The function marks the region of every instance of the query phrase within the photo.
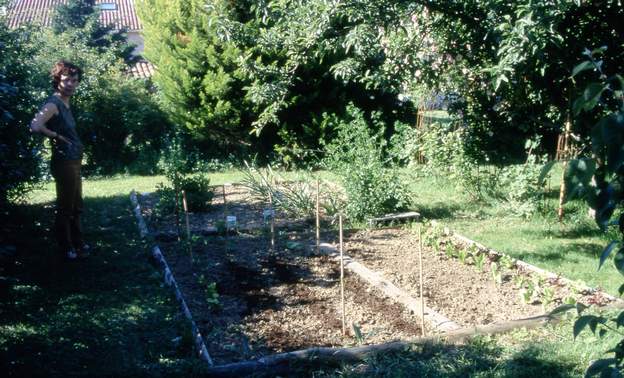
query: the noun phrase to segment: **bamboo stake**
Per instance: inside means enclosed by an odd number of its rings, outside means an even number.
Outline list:
[[[175,213],[176,223],[177,235],[177,239],[178,243],[181,240],[180,235],[180,230],[179,209],[179,194],[177,186],[174,187],[175,197]]]
[[[189,221],[188,209],[186,195],[184,190],[181,191],[182,195],[183,208],[185,213],[186,229],[187,239],[187,243],[189,255],[191,259],[191,265],[193,262],[193,256],[191,244],[190,226]]]
[[[226,185],[224,184],[222,185],[223,191],[222,191],[224,206],[224,219],[227,215],[227,208],[226,191]]]
[[[270,229],[270,251],[272,254],[275,250],[275,222],[274,224],[275,213],[273,207],[273,199],[272,194],[269,190],[269,204],[271,212]]]
[[[569,135],[571,131],[571,120],[568,114],[566,121],[565,127],[564,142],[564,154],[563,152],[564,160],[562,174],[560,189],[559,201],[558,214],[558,219],[560,223],[563,221],[564,212],[563,205],[567,189],[565,183],[565,175],[567,167],[568,159],[568,147]]]
[[[228,234],[229,233],[227,219],[227,205],[226,192],[226,188],[225,184],[222,185],[222,189],[223,203],[224,201],[223,208],[223,217],[225,224],[225,244],[224,249],[227,254],[229,241]]]
[[[423,276],[423,271],[422,248],[422,234],[421,227],[419,224],[418,228],[419,260],[420,285],[419,292],[420,290],[421,314],[420,312],[421,322],[421,328],[422,336],[424,337],[426,336],[425,331],[424,310],[425,306],[424,299],[424,294],[423,287],[424,289]]]
[[[316,185],[316,251],[318,255],[320,252],[320,183],[318,179],[317,178]]]
[[[344,284],[344,270],[343,247],[343,223],[342,214],[339,214],[339,238],[340,250],[339,248],[340,254],[340,272],[341,294],[341,298],[342,320],[342,332],[343,336],[346,335],[346,324],[345,307]]]

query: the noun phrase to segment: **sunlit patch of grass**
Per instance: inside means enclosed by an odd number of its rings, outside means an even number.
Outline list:
[[[420,212],[425,218],[438,220],[455,231],[482,244],[573,280],[580,280],[591,286],[602,288],[615,296],[623,278],[611,264],[607,264],[597,273],[598,259],[603,249],[614,236],[614,232],[602,233],[591,218],[587,215],[588,207],[583,203],[576,201],[566,204],[564,221],[559,223],[556,210],[558,206],[558,192],[562,169],[560,165],[556,165],[550,177],[551,194],[544,201],[545,211],[534,215],[527,219],[511,215],[505,212],[495,203],[480,203],[471,200],[467,193],[461,193],[453,182],[445,177],[435,177],[421,173],[416,169],[404,170],[404,177],[410,181],[414,196],[414,210]]]

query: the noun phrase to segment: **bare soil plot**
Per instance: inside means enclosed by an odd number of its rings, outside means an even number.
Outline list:
[[[228,195],[228,215],[236,214],[240,228],[251,230],[233,235],[204,236],[193,242],[193,262],[184,244],[170,238],[162,238],[158,242],[185,297],[210,353],[216,364],[246,360],[280,352],[296,350],[316,346],[336,346],[353,345],[358,341],[354,336],[353,323],[362,333],[361,343],[371,344],[400,339],[409,339],[421,335],[418,318],[399,305],[381,296],[356,277],[347,274],[345,279],[347,335],[342,335],[339,271],[339,265],[327,255],[318,255],[305,246],[313,244],[313,228],[304,221],[277,220],[277,244],[274,252],[270,251],[270,239],[262,220],[263,204],[249,199],[241,194],[240,198]],[[192,233],[199,236],[206,227],[223,219],[222,203],[217,202],[210,213],[191,214]],[[153,219],[148,227],[157,234],[168,234],[176,229],[174,216],[159,220]],[[207,284],[215,281],[219,299],[219,307],[211,305],[207,297]],[[142,200],[144,215],[149,215],[155,199],[145,195]]]
[[[423,246],[424,294],[427,306],[442,314],[463,326],[477,325],[523,318],[545,313],[541,304],[524,304],[520,292],[509,277],[504,277],[503,284],[496,284],[489,271],[479,272],[476,267],[463,264],[454,258],[448,257],[441,252],[435,252],[429,248]],[[412,233],[399,229],[385,229],[358,232],[347,239],[346,247],[349,255],[382,274],[396,285],[407,291],[415,298],[420,297],[419,286],[418,237]]]
[[[282,214],[277,214],[277,243],[275,251],[271,251],[267,225],[263,223],[262,212],[268,205],[252,198],[244,187],[230,185],[227,189],[227,215],[237,216],[239,233],[235,235],[207,235],[205,231],[224,219],[223,199],[218,187],[211,211],[199,214],[190,214],[191,231],[197,237],[193,244],[193,262],[183,244],[169,237],[160,238],[159,243],[185,296],[201,332],[205,337],[209,352],[217,364],[247,360],[275,353],[317,346],[342,346],[356,344],[352,323],[364,336],[357,341],[372,344],[399,339],[409,339],[421,335],[420,319],[355,276],[346,275],[346,314],[348,335],[342,336],[339,273],[339,265],[329,256],[316,254],[309,246],[314,244],[312,222],[286,219]],[[543,314],[546,310],[540,301],[523,299],[523,289],[514,278],[522,273],[506,269],[498,283],[493,278],[489,261],[481,272],[473,265],[462,264],[457,259],[424,247],[423,260],[425,283],[424,295],[427,306],[463,326],[480,325],[523,318]],[[404,228],[356,231],[346,238],[345,253],[383,276],[415,298],[419,298],[418,238]],[[147,195],[143,200],[143,211],[150,221],[150,228],[157,235],[173,235],[176,230],[175,217],[171,215],[163,218],[149,217],[156,198]],[[570,294],[570,289],[554,281],[546,283],[555,290],[549,303],[555,306]],[[207,297],[207,285],[213,281],[219,294],[219,307],[211,306]],[[335,231],[322,232],[323,241],[336,241]]]
[[[340,308],[339,266],[328,257],[310,254],[302,250],[287,250],[280,245],[276,252],[269,255],[267,238],[250,235],[228,237],[226,253],[224,236],[206,238],[207,245],[194,248],[195,261],[192,267],[187,252],[173,243],[162,243],[161,247],[186,298],[195,320],[206,340],[209,352],[216,363],[244,360],[278,352],[301,349],[313,346],[340,346],[355,342],[351,330],[345,338],[341,333]],[[375,343],[421,335],[417,319],[399,305],[373,294],[357,277],[346,276],[346,314],[349,321],[357,324],[366,336],[366,343]],[[220,304],[217,308],[209,304],[206,298],[206,282],[215,282]]]

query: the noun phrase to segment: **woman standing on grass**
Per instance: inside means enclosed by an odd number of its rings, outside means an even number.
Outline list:
[[[89,246],[83,242],[80,218],[83,208],[81,173],[81,165],[83,150],[83,146],[77,134],[75,121],[70,108],[70,98],[75,92],[82,77],[82,70],[74,64],[61,60],[55,64],[51,72],[54,94],[48,98],[31,123],[31,130],[51,138],[52,147],[51,172],[55,180],[57,197],[56,204],[55,233],[61,251],[67,259],[73,260],[79,257],[86,257],[89,253]]]

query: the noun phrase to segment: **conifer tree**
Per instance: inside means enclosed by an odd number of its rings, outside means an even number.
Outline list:
[[[211,1],[208,8],[204,0],[141,0],[136,2],[143,29],[145,47],[144,56],[158,68],[153,79],[160,90],[163,106],[174,123],[188,130],[197,140],[215,142],[222,147],[246,145],[248,139],[249,115],[245,111],[244,94],[245,77],[237,62],[242,53],[234,45],[218,37],[216,17],[226,18],[231,16],[228,3],[220,0]]]

